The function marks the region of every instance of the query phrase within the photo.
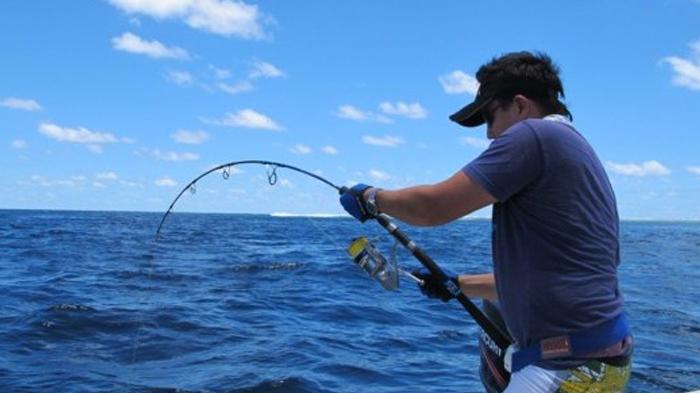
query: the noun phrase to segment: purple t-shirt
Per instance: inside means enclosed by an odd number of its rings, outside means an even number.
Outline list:
[[[499,201],[493,205],[492,226],[492,249],[497,290],[504,318],[509,331],[521,348],[546,338],[570,333],[591,327],[613,318],[623,312],[622,296],[619,291],[616,273],[619,262],[618,217],[614,193],[601,163],[588,142],[569,123],[540,119],[530,119],[515,124],[493,141],[486,151],[462,169]]]

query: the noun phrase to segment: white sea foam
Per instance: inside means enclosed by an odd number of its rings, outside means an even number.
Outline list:
[[[321,218],[339,218],[348,217],[348,214],[320,213],[301,213],[279,212],[270,213],[270,217],[298,217]]]

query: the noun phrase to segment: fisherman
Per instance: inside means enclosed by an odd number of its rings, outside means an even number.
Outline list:
[[[450,119],[465,127],[476,127],[485,123],[491,144],[482,154],[443,182],[394,190],[384,190],[359,183],[341,195],[341,204],[353,216],[363,222],[384,213],[413,225],[428,226],[442,225],[492,204],[492,239],[493,273],[448,276],[465,295],[498,301],[508,332],[515,342],[507,351],[505,366],[512,374],[505,392],[624,392],[630,376],[633,341],[624,312],[623,299],[618,287],[617,270],[619,263],[619,220],[614,193],[603,167],[594,150],[572,123],[572,116],[563,101],[564,91],[557,67],[545,53],[515,52],[493,59],[481,67],[476,74],[480,87],[473,102],[452,115]],[[428,270],[416,271],[426,282],[422,289],[428,296],[448,300],[454,296]]]

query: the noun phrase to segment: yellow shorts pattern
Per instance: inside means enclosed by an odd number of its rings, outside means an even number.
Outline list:
[[[556,391],[556,393],[619,393],[626,392],[626,388],[631,374],[631,361],[623,366],[615,366],[597,361],[590,361],[585,364],[573,369],[569,370],[570,374],[562,383]]]

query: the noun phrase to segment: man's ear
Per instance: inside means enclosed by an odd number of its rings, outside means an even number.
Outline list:
[[[529,99],[523,95],[517,94],[516,96],[515,94],[513,101],[516,106],[518,113],[518,115],[528,115],[532,108],[531,107],[531,103]]]
[[[522,95],[519,94],[514,97],[514,102],[518,111],[518,115],[524,118],[538,117],[539,110],[534,101],[533,101]]]

